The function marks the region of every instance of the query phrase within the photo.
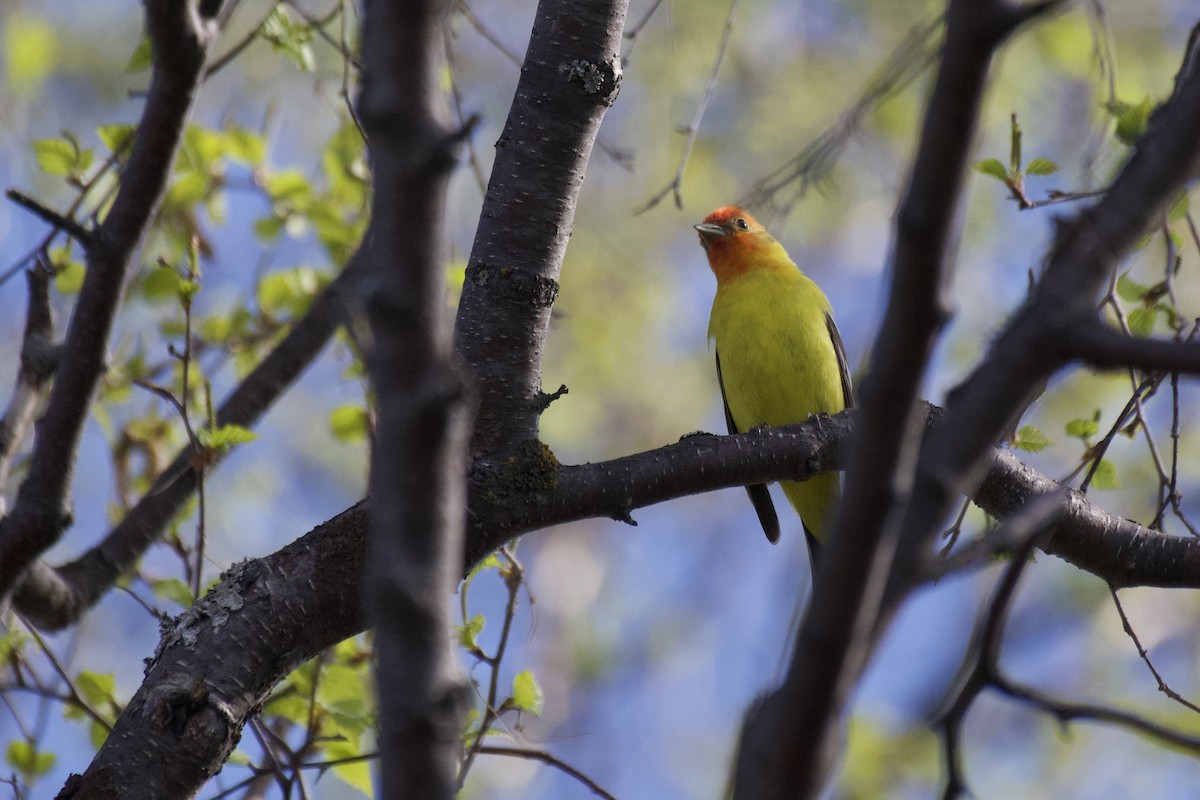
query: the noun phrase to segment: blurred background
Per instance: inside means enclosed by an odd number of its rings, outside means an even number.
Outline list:
[[[827,174],[801,194],[797,182],[766,199],[753,190],[844,117],[906,36],[936,19],[941,4],[903,0],[739,0],[717,81],[680,183],[681,209],[670,196],[645,208],[675,177],[691,123],[715,66],[730,3],[633,1],[621,94],[604,122],[581,196],[546,355],[543,389],[570,388],[542,417],[542,437],[563,463],[597,461],[660,446],[694,431],[725,432],[705,325],[715,284],[691,227],[715,207],[744,199],[830,297],[855,370],[865,364],[885,302],[890,223],[918,131],[929,70],[862,113]],[[514,548],[527,576],[500,680],[531,669],[545,695],[543,714],[503,717],[516,741],[551,752],[622,799],[720,797],[743,711],[781,676],[798,608],[810,589],[801,531],[785,502],[783,542],[767,544],[744,492],[737,488],[635,511],[636,528],[600,519],[528,535]],[[260,134],[266,150],[253,159],[224,158],[219,186],[205,195],[195,222],[205,237],[198,319],[229,320],[237,308],[267,309],[284,326],[301,297],[345,262],[337,242],[301,214],[281,212],[281,181],[298,174],[324,192],[338,192],[326,170],[330,139],[347,131],[342,57],[317,36],[304,56],[258,40],[206,83],[193,120],[213,130],[243,129]],[[1127,156],[1105,103],[1159,101],[1167,96],[1197,9],[1189,0],[1110,0],[1075,4],[1016,38],[997,58],[976,156],[1009,162],[1011,114],[1021,121],[1024,159],[1049,158],[1059,171],[1025,181],[1029,198],[1102,188]],[[35,157],[34,141],[71,134],[104,157],[97,126],[136,122],[148,72],[129,68],[141,35],[141,5],[9,0],[0,9],[0,183],[65,209],[77,192]],[[364,388],[349,347],[339,339],[266,417],[255,443],[239,449],[207,482],[209,579],[237,560],[271,553],[362,497],[367,445],[337,424],[337,410],[362,405]],[[943,580],[914,597],[892,628],[857,696],[837,797],[931,797],[942,769],[928,721],[951,681],[998,571],[995,567]],[[1200,763],[1120,730],[1083,723],[1064,728],[1047,716],[987,694],[969,715],[964,744],[966,778],[977,797],[1200,797]],[[1042,555],[1029,570],[1008,628],[1003,664],[1012,675],[1065,697],[1109,703],[1196,731],[1192,714],[1163,696],[1123,630],[1104,582]],[[935,404],[966,374],[1025,294],[1065,204],[1020,211],[1001,181],[973,172],[961,224],[952,320],[924,386]],[[470,157],[454,178],[449,221],[450,281],[461,284],[495,142],[503,126],[535,10],[533,2],[475,0],[453,16],[448,84],[463,114],[481,114]],[[108,596],[78,627],[45,640],[67,673],[111,673],[120,703],[133,693],[158,640],[158,622],[136,597],[175,615],[182,610],[156,582],[180,577],[179,555],[161,545],[146,554],[139,579]],[[101,536],[121,507],[113,456],[127,423],[153,415],[181,445],[180,426],[163,402],[137,389],[110,395],[86,431],[75,488],[75,525],[48,558],[69,560]],[[1067,477],[1130,399],[1130,376],[1078,370],[1053,383],[1027,418],[1049,445],[1021,456],[1053,478]],[[1128,590],[1120,594],[1138,635],[1171,689],[1196,697],[1200,603],[1194,591]],[[2,743],[35,737],[56,758],[28,795],[50,797],[93,753],[88,726],[34,693],[6,692],[0,722]],[[0,211],[0,398],[6,400],[18,361],[26,292],[21,270],[46,233],[45,224],[10,203]],[[157,257],[177,258],[168,239],[150,239],[112,345],[115,361],[164,362],[180,309],[151,286]],[[585,798],[593,794],[576,780],[535,761],[481,755],[463,790],[466,798]],[[1108,455],[1113,475],[1090,493],[1106,509],[1145,523],[1154,516],[1158,481],[1144,435],[1119,436]],[[1198,473],[1195,390],[1184,380],[1179,403],[1179,491],[1193,512]],[[478,639],[488,653],[496,647],[507,593],[493,571],[473,580],[468,608],[488,621]],[[1196,246],[1180,217],[1182,267],[1175,284],[1179,315],[1200,314]],[[215,398],[224,397],[256,350],[226,347],[203,357]],[[1121,267],[1137,285],[1161,282],[1168,251],[1160,234]],[[272,3],[245,0],[216,51],[221,55],[268,17]],[[1165,389],[1145,404],[1158,449],[1170,456],[1171,396]],[[340,773],[306,777],[316,798],[361,797]],[[200,795],[209,798],[247,777],[244,766],[232,762]],[[309,0],[289,8],[292,20],[329,16],[337,4]],[[463,669],[486,684],[488,671],[463,652]],[[54,299],[61,326],[70,308],[70,289]],[[963,536],[983,530],[983,514],[971,511]],[[1168,335],[1170,315],[1155,313],[1153,333]],[[273,275],[282,297],[264,297],[263,279]],[[247,734],[241,748],[253,761],[260,746]],[[1099,432],[1080,435],[1079,420],[1096,420]],[[180,187],[179,208],[197,201]]]

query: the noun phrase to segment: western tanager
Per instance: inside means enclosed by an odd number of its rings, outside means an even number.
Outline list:
[[[841,337],[833,319],[829,301],[816,284],[801,272],[778,241],[750,214],[735,205],[717,209],[695,227],[717,282],[707,335],[715,343],[717,374],[724,402],[726,418],[730,433],[745,432],[760,425],[779,426],[806,420],[811,414],[836,413],[851,406],[851,383]],[[802,521],[814,562],[821,542],[827,534],[841,490],[837,473],[826,473],[802,482],[780,482],[783,490]],[[766,485],[746,487],[769,541],[778,541],[779,523]]]

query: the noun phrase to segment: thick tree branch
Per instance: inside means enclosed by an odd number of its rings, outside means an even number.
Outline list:
[[[65,337],[47,409],[39,422],[28,474],[19,491],[12,513],[0,521],[0,600],[7,598],[25,571],[39,555],[56,542],[71,520],[69,493],[81,433],[104,365],[105,352],[125,275],[166,186],[173,159],[190,110],[208,48],[217,31],[210,17],[200,17],[193,3],[146,0],[146,21],[153,54],[153,72],[144,110],[114,203],[102,223],[88,238],[86,252],[86,274]]]
[[[188,740],[149,735],[159,730],[143,719],[121,719],[101,754],[101,764],[115,764],[113,782],[124,786],[147,768],[156,774],[180,756],[175,748],[199,747],[209,754],[197,770],[187,767],[189,779],[201,781],[219,768],[226,754],[224,736],[235,736],[277,681],[320,651],[362,631],[366,627],[359,592],[368,539],[369,503],[364,500],[273,555],[240,564],[223,577],[223,584],[175,624],[130,708],[143,710],[149,697],[159,704],[143,713],[162,715],[179,703],[177,687],[203,683],[226,693],[234,685],[258,696],[242,698],[228,716],[229,727],[202,727]],[[665,447],[601,463],[559,466],[546,451],[519,455],[514,464],[474,464],[468,497],[467,546],[461,576],[498,545],[530,531],[585,518],[626,516],[635,508],[705,491],[784,479],[802,479],[840,465],[856,412],[844,412],[835,417],[732,436],[694,434]],[[1153,532],[1106,511],[1027,466],[1009,452],[993,450],[991,468],[974,499],[988,514],[1006,519],[1043,496],[1061,494],[1064,505],[1042,546],[1048,551],[1117,586],[1200,588],[1200,541]],[[216,609],[233,607],[239,596],[245,603],[238,613],[223,618]],[[153,746],[142,749],[140,735]]]
[[[451,603],[461,574],[467,449],[471,418],[462,378],[453,364],[449,328],[441,319],[445,296],[443,243],[447,183],[463,133],[449,130],[445,104],[438,87],[449,2],[369,0],[363,24],[364,82],[358,108],[370,144],[373,179],[372,223],[366,237],[363,297],[371,334],[366,354],[376,398],[378,425],[372,449],[370,491],[372,499],[370,555],[362,591],[375,636],[382,797],[452,800],[456,792],[462,728],[471,695],[457,669],[451,641]]]
[[[842,709],[866,662],[897,540],[898,524],[911,480],[912,466],[922,430],[918,420],[917,392],[937,336],[949,315],[950,242],[992,53],[1019,25],[1054,5],[1042,2],[1021,6],[1002,0],[951,0],[947,8],[944,52],[925,117],[909,183],[897,214],[888,309],[871,357],[872,369],[861,386],[862,430],[856,439],[846,489],[828,551],[816,580],[811,608],[802,624],[784,684],[747,717],[736,771],[734,797],[742,800],[817,796],[833,765]]]
[[[367,516],[359,504],[268,557],[239,563],[222,576],[222,583],[166,629],[143,682],[84,774],[70,777],[58,798],[119,797],[128,800],[192,797],[221,768],[238,742],[243,726],[260,708],[271,689],[304,661],[366,626],[359,594],[367,540]]]
[[[588,0],[576,3],[541,0],[510,113],[501,135],[468,266],[455,329],[455,346],[470,368],[479,391],[480,408],[471,451],[477,456],[500,451],[536,438],[540,410],[541,362],[551,307],[557,295],[562,261],[573,225],[576,202],[601,119],[618,94],[621,72],[619,49],[628,0]]]

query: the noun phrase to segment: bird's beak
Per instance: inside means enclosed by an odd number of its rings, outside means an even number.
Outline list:
[[[700,237],[702,243],[706,245],[710,242],[727,234],[727,231],[719,225],[711,223],[702,223],[694,226]]]

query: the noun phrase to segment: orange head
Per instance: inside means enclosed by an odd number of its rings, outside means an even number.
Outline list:
[[[749,270],[780,265],[794,268],[782,247],[751,214],[739,206],[725,206],[709,214],[702,223],[694,226],[708,257],[709,263],[720,284]]]

